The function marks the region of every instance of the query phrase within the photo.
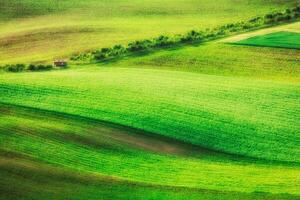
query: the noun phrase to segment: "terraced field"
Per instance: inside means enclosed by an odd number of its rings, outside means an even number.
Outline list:
[[[11,200],[70,199],[74,200],[99,199],[193,199],[197,200],[218,199],[224,200],[281,199],[300,199],[300,51],[296,48],[276,48],[279,43],[281,47],[297,46],[297,34],[300,30],[299,22],[294,22],[204,43],[139,53],[104,62],[83,64],[71,64],[68,68],[48,71],[11,73],[0,70],[0,199]],[[220,0],[218,6],[211,1],[167,1],[160,7],[159,1],[65,1],[61,3],[43,0],[38,4],[34,1],[24,0],[19,4],[0,0],[1,5],[8,9],[0,14],[1,20],[0,42],[11,43],[0,47],[0,63],[49,60],[56,56],[68,55],[72,52],[158,34],[180,32],[195,26],[200,27],[206,25],[210,27],[263,14],[270,10],[286,8],[297,1],[240,1]],[[91,26],[97,30],[105,24],[112,29],[113,36],[107,33],[77,31]],[[258,42],[257,38],[268,44],[254,46],[235,44],[243,41]],[[58,46],[69,36],[73,38],[68,45]],[[40,52],[44,47],[44,42],[54,44],[45,51]],[[45,23],[57,19],[64,15],[59,24]],[[58,33],[51,28],[64,30]],[[80,39],[73,41],[74,34]],[[220,14],[223,20],[216,21]],[[275,35],[277,40],[268,39]],[[28,51],[20,52],[26,47]]]

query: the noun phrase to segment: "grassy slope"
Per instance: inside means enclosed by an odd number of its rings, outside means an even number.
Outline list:
[[[146,38],[163,34],[181,33],[191,29],[197,29],[213,27],[220,25],[247,19],[270,12],[270,11],[284,8],[295,5],[298,1],[294,0],[285,1],[279,0],[270,0],[266,1],[254,0],[241,1],[225,0],[218,0],[217,2],[208,0],[187,0],[189,1],[173,0],[156,1],[150,0],[142,1],[138,0],[130,1],[97,1],[93,0],[83,1],[71,1],[71,0],[60,2],[58,6],[55,1],[45,0],[41,1],[21,0],[8,1],[2,0],[0,4],[3,8],[0,17],[0,64],[12,62],[29,62],[45,60],[51,60],[55,57],[64,56],[74,52],[97,47],[98,48],[118,43],[124,43],[135,39]]]
[[[119,61],[117,65],[130,68],[138,68],[163,69],[167,70],[191,72],[203,74],[246,78],[250,79],[273,80],[287,82],[299,82],[299,64],[300,60],[299,57],[300,53],[299,50],[289,49],[259,48],[226,44],[217,42],[193,47],[188,47],[181,49],[170,49],[166,51],[162,51],[147,55],[143,55],[133,58],[126,58]]]
[[[83,66],[82,68],[41,73],[1,74],[1,101],[66,112],[115,122],[161,133],[186,140],[200,143],[205,146],[211,142],[213,148],[270,159],[298,161],[299,155],[298,141],[299,117],[298,95],[299,87],[297,56],[298,51],[281,49],[266,49],[259,51],[255,48],[211,43],[204,46],[187,48],[176,51],[164,51],[148,56],[133,58],[105,66]],[[143,199],[146,194],[149,198],[174,199],[183,199],[189,194],[190,198],[199,199],[246,199],[298,199],[287,194],[299,195],[297,189],[299,185],[299,164],[270,162],[265,160],[247,159],[206,151],[183,148],[182,144],[174,146],[174,142],[159,144],[156,149],[154,144],[163,139],[153,140],[153,136],[137,140],[144,132],[132,133],[97,122],[92,122],[79,118],[45,113],[35,110],[4,109],[6,105],[1,105],[1,149],[24,154],[38,161],[35,165],[43,169],[43,162],[60,167],[52,173],[59,174],[50,179],[47,174],[34,170],[20,170],[18,162],[26,166],[28,161],[11,159],[11,155],[2,157],[1,180],[7,181],[2,189],[9,198],[14,199],[13,193],[25,198],[32,197],[31,191],[36,191],[41,179],[46,179],[41,188],[46,190],[45,196],[63,200],[68,195],[75,199],[95,198],[99,196],[110,198],[126,198],[134,193],[136,199]],[[109,184],[101,179],[94,182],[69,181],[66,175],[59,175],[70,169],[81,171],[81,178],[89,177],[91,172],[122,178],[135,182],[160,185],[171,185],[169,189],[164,187],[134,186],[128,183],[114,183],[108,178]],[[263,64],[267,69],[260,73],[241,73],[252,69],[240,69],[245,65],[252,54],[262,56],[252,64],[253,69]],[[192,68],[185,68],[184,65],[175,67],[176,71],[170,71],[175,63],[190,63],[187,54],[191,60],[200,59]],[[226,69],[235,58],[239,60],[237,67],[231,69],[232,75]],[[218,70],[217,76],[203,74],[213,74],[222,62],[225,70]],[[180,189],[175,186],[197,187],[203,190]],[[278,71],[276,64],[279,59],[284,66],[289,66]],[[203,63],[211,63],[209,72],[204,70]],[[13,187],[15,181],[26,181],[27,185],[22,184]],[[226,63],[220,58],[227,51]],[[79,190],[74,194],[70,192],[75,186]],[[196,73],[181,72],[180,69],[189,70]],[[42,195],[38,193],[33,198],[40,199]],[[33,179],[23,174],[33,174]],[[271,193],[276,195],[258,193],[248,194],[258,192]],[[234,193],[229,191],[248,192],[246,193]],[[156,69],[158,65],[166,70]],[[162,152],[161,145],[167,150]],[[161,60],[169,61],[161,64]],[[127,68],[119,68],[115,66],[122,66]],[[196,140],[200,135],[202,140]],[[202,129],[208,132],[197,131]]]
[[[299,162],[299,149],[297,145],[299,138],[298,132],[299,128],[299,79],[295,78],[299,76],[298,67],[300,63],[292,60],[298,57],[287,57],[285,65],[292,64],[290,68],[279,68],[268,66],[268,74],[271,78],[275,73],[278,80],[259,80],[260,73],[254,74],[250,77],[246,78],[235,76],[223,76],[218,72],[219,76],[178,72],[174,71],[165,71],[157,69],[144,69],[109,67],[96,67],[92,68],[86,67],[82,70],[49,72],[43,73],[5,74],[0,77],[1,84],[0,89],[1,93],[6,95],[1,98],[1,102],[6,102],[71,113],[127,125],[179,139],[213,149],[239,154],[269,159]],[[248,63],[249,52],[246,47],[230,46],[233,52],[245,50],[240,56],[241,65]],[[272,55],[282,60],[280,50],[274,50]],[[255,66],[263,65],[264,60],[257,59]],[[220,67],[217,62],[212,68],[218,69]],[[269,52],[264,55],[262,50],[261,57],[267,56]],[[289,81],[292,76],[293,83]],[[213,43],[211,48],[215,48]],[[190,50],[188,55],[192,55]],[[170,61],[174,57],[170,56]],[[196,47],[196,56],[198,51]]]
[[[156,138],[142,132],[114,125],[79,117],[32,109],[1,104],[0,125],[1,157],[0,162],[1,176],[1,197],[8,199],[42,199],[63,199],[67,198],[76,199],[94,199],[98,197],[105,199],[116,198],[125,199],[129,197],[137,199],[187,199],[217,199],[295,199],[297,197],[289,194],[299,195],[297,189],[299,182],[298,177],[298,165],[272,163],[213,152],[191,146],[160,137]],[[44,193],[36,192],[43,189]],[[153,182],[157,185],[149,185]]]
[[[98,199],[104,200],[117,199],[141,199],[159,199],[182,200],[192,199],[205,200],[216,199],[223,200],[232,199],[243,199],[247,200],[256,199],[272,200],[277,199],[297,199],[297,196],[287,195],[276,195],[260,193],[255,193],[251,194],[235,192],[226,192],[183,188],[155,186],[118,181],[114,179],[103,177],[100,175],[92,176],[89,174],[79,173],[75,171],[65,170],[58,168],[45,167],[39,163],[37,164],[22,160],[11,162],[8,161],[0,166],[2,172],[0,176],[1,192],[0,198],[7,200],[25,199],[38,200],[42,199],[49,200],[60,200],[71,199],[75,200]],[[30,167],[24,165],[30,164]]]
[[[215,42],[203,46],[169,50],[127,59],[113,63],[77,67],[67,70],[40,73],[0,74],[0,101],[55,111],[50,113],[34,109],[28,109],[1,104],[0,109],[0,195],[0,199],[52,199],[93,199],[101,197],[105,199],[119,198],[154,199],[205,199],[299,199],[299,140],[300,119],[299,94],[299,51],[290,49],[259,48],[229,45]],[[61,15],[50,10],[52,17],[35,14],[35,18],[22,19],[24,26],[18,26],[20,33],[41,28],[41,24]],[[11,34],[8,28],[20,23],[19,18],[3,24],[3,34]],[[145,130],[141,131],[105,123],[96,120],[109,121]],[[208,150],[182,143],[182,140],[212,149]],[[48,52],[36,55],[37,60],[47,58]],[[62,19],[62,27],[67,20],[74,24],[74,17]],[[64,36],[74,31],[65,32],[65,26],[60,34]],[[238,157],[240,153],[254,158]],[[179,141],[166,139],[165,136],[179,139]],[[219,153],[215,149],[234,154]],[[118,17],[110,19],[118,23]],[[79,115],[95,119],[80,118]],[[58,115],[57,111],[68,113]],[[258,9],[270,8],[262,6]]]
[[[234,44],[247,45],[253,46],[272,47],[285,48],[300,49],[300,33],[286,32],[276,32],[278,33],[273,33],[265,35],[253,37],[245,40],[240,41]]]

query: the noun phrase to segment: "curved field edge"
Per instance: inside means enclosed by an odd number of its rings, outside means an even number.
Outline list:
[[[120,66],[122,67],[146,69],[154,69],[190,72],[201,74],[216,75],[221,76],[246,78],[248,82],[252,79],[256,79],[272,81],[277,81],[289,83],[299,83],[300,65],[300,51],[295,49],[273,48],[269,47],[263,48],[230,44],[224,43],[220,40],[204,44],[181,48],[174,48],[157,52],[150,54],[141,54],[137,56],[128,57],[125,59],[109,62],[102,64],[94,65],[94,70],[103,66],[112,67]],[[296,30],[300,29],[300,27],[297,27],[300,23],[294,23],[292,27]],[[84,65],[79,67],[80,70],[85,71],[84,68],[90,65]],[[276,31],[286,30],[282,26],[282,29],[276,29]]]
[[[143,3],[137,0],[133,1],[123,1],[119,2],[113,1],[69,1],[59,2],[60,6],[49,0],[40,1],[36,2],[27,0],[22,2],[13,0],[8,2],[2,0],[1,4],[4,8],[0,15],[0,64],[17,63],[24,63],[40,61],[49,61],[61,57],[69,57],[72,53],[119,44],[124,44],[130,41],[157,36],[159,34],[163,34],[167,35],[185,32],[194,29],[214,28],[220,25],[242,21],[268,13],[277,10],[282,10],[296,5],[299,1],[293,0],[283,2],[275,0],[264,2],[257,0],[250,0],[237,2],[232,0],[220,0],[217,7],[215,2],[204,0],[190,0],[183,2],[179,0],[165,0],[163,4],[159,1],[143,1]],[[16,2],[20,5],[15,7]],[[1,14],[5,16],[1,19]],[[233,1],[235,6],[231,5]],[[64,8],[71,8],[70,10]]]
[[[300,33],[288,32],[275,32],[277,33],[272,33],[260,36],[252,37],[248,39],[233,43],[231,44],[240,45],[244,45],[262,47],[270,47],[279,48],[296,49],[300,50]]]
[[[214,150],[271,160],[299,162],[298,132],[299,128],[299,85],[295,83],[289,83],[273,81],[247,79],[234,77],[228,77],[149,69],[99,68],[95,70],[77,71],[63,71],[39,73],[7,74],[0,76],[1,83],[0,88],[1,93],[6,95],[2,97],[1,102],[27,106],[79,115],[124,125],[173,138]]]
[[[49,200],[64,200],[68,198],[79,200],[94,199],[124,199],[144,199],[185,200],[189,199],[206,200],[214,199],[218,198],[219,200],[236,199],[250,200],[254,199],[275,200],[291,200],[299,198],[297,196],[286,194],[281,194],[277,195],[259,192],[251,193],[246,193],[219,191],[198,189],[179,187],[170,187],[155,185],[150,185],[133,182],[123,181],[116,178],[106,177],[99,174],[80,173],[69,169],[48,166],[43,164],[20,159],[0,158],[0,168],[1,172],[0,177],[1,192],[0,197],[7,200],[24,199],[38,200],[42,199]]]
[[[235,157],[235,161],[231,156],[200,151],[196,149],[182,146],[178,147],[173,142],[168,145],[161,145],[161,151],[154,151],[140,146],[135,143],[131,144],[124,140],[127,136],[129,140],[136,137],[142,138],[144,143],[151,142],[151,138],[138,136],[132,137],[132,133],[91,120],[77,119],[71,116],[26,108],[3,105],[0,116],[1,166],[2,176],[11,184],[12,180],[21,179],[31,182],[39,182],[46,187],[53,184],[63,184],[68,191],[70,182],[83,189],[98,188],[97,184],[81,181],[74,183],[72,177],[77,176],[96,181],[98,176],[109,176],[108,180],[113,186],[115,181],[128,181],[137,186],[149,186],[163,189],[168,188],[179,192],[178,199],[182,190],[189,192],[195,190],[196,196],[201,199],[201,195],[206,195],[210,198],[211,194],[226,198],[235,197],[262,197],[279,199],[294,198],[290,194],[299,195],[297,188],[300,184],[299,175],[299,165],[285,165],[261,161],[251,160]],[[48,171],[47,166],[55,167],[62,170],[53,170]],[[170,149],[177,149],[172,152],[163,152],[164,148]],[[46,182],[41,182],[44,175]],[[110,187],[105,183],[106,187],[105,191]],[[44,174],[47,170],[50,174]],[[34,174],[33,178],[28,174]],[[21,188],[26,186],[19,184]],[[58,177],[54,174],[58,172]]]
[[[289,24],[283,25],[282,25],[274,27],[266,28],[259,30],[250,32],[228,37],[220,40],[219,42],[224,43],[233,43],[253,37],[262,35],[269,34],[276,32],[293,32],[300,33],[300,22],[297,22]]]
[[[106,121],[97,120],[93,118],[89,118],[76,115],[24,106],[2,103],[0,103],[0,115],[3,120],[2,127],[6,124],[4,119],[16,116],[21,119],[28,120],[35,120],[39,121],[39,117],[43,116],[48,121],[49,127],[54,127],[58,123],[76,126],[83,128],[72,132],[73,137],[72,141],[85,145],[89,145],[98,148],[109,147],[113,144],[114,148],[121,150],[130,149],[136,149],[140,151],[149,152],[162,155],[207,159],[212,161],[231,162],[239,164],[267,164],[281,166],[300,166],[300,164],[296,162],[275,161],[237,155],[205,148],[168,137],[166,137],[160,134],[152,133],[126,126]],[[5,132],[5,128],[3,127],[2,131]],[[21,123],[19,120],[16,125]],[[82,134],[78,132],[82,130]],[[72,138],[66,138],[70,140]]]

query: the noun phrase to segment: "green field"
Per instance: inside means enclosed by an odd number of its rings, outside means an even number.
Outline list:
[[[98,1],[94,0],[69,0],[61,1],[43,0],[39,1],[29,0],[16,0],[10,1],[4,0],[0,0],[0,65],[10,63],[22,62],[51,61],[55,58],[68,57],[73,53],[91,49],[105,47],[120,43],[124,44],[130,41],[157,36],[164,34],[170,34],[183,33],[192,29],[203,29],[250,19],[257,16],[263,15],[272,11],[281,10],[296,5],[299,0],[270,0],[266,1],[256,0],[246,0],[242,1],[226,0],[219,0],[216,2],[209,0],[166,0],[162,1],[156,0],[136,0],[112,1],[102,0]]]
[[[292,199],[298,195],[299,177],[299,87],[299,51],[295,50],[274,49],[257,51],[256,48],[213,43],[199,47],[190,47],[179,50],[162,51],[151,55],[128,59],[110,64],[75,66],[67,70],[36,73],[3,73],[0,78],[1,102],[32,107],[24,114],[18,112],[20,108],[3,104],[2,137],[2,149],[34,158],[38,166],[42,163],[85,173],[93,173],[120,178],[123,180],[163,186],[154,190],[145,185],[133,188],[126,184],[119,186],[130,193],[134,190],[139,191],[136,198],[141,198],[145,190],[151,195],[162,195],[161,199],[184,199],[189,192],[196,199],[213,199],[217,196],[221,199],[244,198],[263,198],[271,194],[270,199]],[[107,134],[120,132],[112,129],[110,124],[101,125],[103,120],[142,130],[125,133],[143,137],[132,143],[111,135],[107,138]],[[123,194],[126,200],[126,193],[119,188],[112,194],[104,192],[100,194],[90,185],[94,182],[76,186],[85,191],[94,191],[91,195],[102,195],[106,196]],[[161,147],[155,147],[155,138],[160,141],[162,136],[186,142],[181,145]],[[100,128],[87,124],[83,118],[72,123],[72,116],[81,116],[93,120]],[[40,112],[35,108],[52,111],[52,115],[43,114],[43,118],[39,118]],[[200,145],[203,149],[184,148],[190,144]],[[265,59],[258,59],[250,65],[251,56],[259,56]],[[50,182],[44,186],[51,188],[54,183]],[[103,188],[101,179],[96,187]],[[173,145],[172,140],[167,140],[168,145]],[[230,68],[234,59],[237,64]],[[17,165],[14,160],[9,166]],[[289,67],[283,68],[279,62]],[[71,187],[67,181],[65,188]],[[4,160],[12,158],[9,154]],[[226,51],[228,56],[222,57]],[[89,175],[80,174],[85,178]],[[37,180],[31,180],[35,185]],[[88,197],[78,195],[83,199]],[[259,68],[262,64],[266,68]],[[177,62],[182,64],[174,66]],[[220,68],[221,63],[225,68]]]
[[[300,22],[295,22],[204,43],[143,52],[100,63],[70,64],[68,68],[48,71],[12,73],[0,70],[0,200],[66,200],[120,199],[207,200],[249,200],[300,199],[300,52],[297,48],[300,29]],[[63,2],[44,0],[39,2],[31,0],[13,1],[0,1],[0,6],[5,9],[0,15],[0,65],[9,63],[47,61],[92,48],[98,48],[163,34],[181,33],[194,28],[207,28],[248,19],[295,5],[298,1],[269,0],[265,1],[202,0],[174,1],[127,1],[68,0]],[[231,43],[245,43],[235,46]]]
[[[240,41],[234,44],[247,45],[254,46],[269,47],[288,48],[300,49],[300,33],[286,32],[278,32],[276,33],[272,33],[265,35],[253,37],[245,40]]]
[[[116,198],[126,199],[130,197],[138,199],[184,199],[188,197],[194,199],[246,199],[297,199],[298,192],[299,176],[298,163],[271,162],[217,152],[185,144],[181,142],[120,126],[86,118],[46,111],[2,104],[0,128],[1,132],[1,181],[2,198],[9,199],[23,198],[38,199],[64,199],[68,197],[75,199],[93,199],[100,195],[105,199]],[[39,194],[39,190],[46,191]]]

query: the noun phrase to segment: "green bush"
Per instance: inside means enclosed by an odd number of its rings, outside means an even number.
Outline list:
[[[300,17],[300,5],[292,9],[287,9],[283,12],[272,13],[265,15],[265,23],[268,24],[276,23],[281,22],[289,21]]]
[[[300,5],[298,5],[298,6],[292,9],[292,11],[296,13],[300,13]]]
[[[262,21],[262,18],[261,17],[258,17],[251,19],[247,22],[252,23],[258,23]]]
[[[101,51],[101,53],[105,53],[106,54],[110,52],[112,50],[109,48],[102,48]]]
[[[92,53],[94,58],[97,60],[102,60],[110,56],[112,52],[112,49],[110,48],[103,48],[99,51],[95,51]],[[83,58],[82,60],[84,60]]]
[[[23,64],[16,64],[14,65],[7,65],[4,67],[6,71],[13,72],[20,72],[25,70],[25,65]]]
[[[94,58],[97,60],[101,60],[107,58],[107,54],[100,52],[98,52],[94,54]]]
[[[35,71],[37,69],[36,66],[37,65],[31,64],[26,68],[31,71]]]
[[[124,54],[126,52],[126,48],[121,45],[115,45],[112,49],[112,50],[111,54],[116,56]]]
[[[285,13],[289,14],[293,12],[289,9],[286,9]]]
[[[28,64],[27,70],[32,71],[40,71],[49,70],[53,68],[53,66],[51,65],[44,65],[40,64],[38,65],[30,64],[29,66]]]
[[[140,40],[129,43],[127,49],[128,51],[133,52],[141,51],[146,50],[150,47],[156,46],[154,44],[153,46],[153,41],[147,39],[145,40]]]
[[[139,40],[129,43],[125,48],[121,45],[116,45],[111,48],[102,48],[101,50],[97,50],[90,53],[84,53],[77,55],[72,56],[70,60],[90,60],[94,59],[100,61],[106,59],[124,55],[131,52],[136,52],[148,50],[155,48],[159,48],[171,46],[176,44],[180,44],[198,42],[210,40],[227,35],[231,33],[252,29],[259,26],[271,24],[288,21],[292,20],[296,18],[300,18],[300,5],[292,9],[287,9],[283,12],[271,13],[268,14],[263,17],[256,17],[245,22],[232,23],[213,29],[208,29],[201,31],[192,30],[184,34],[178,34],[171,37],[162,35],[156,38],[143,40]]]
[[[51,65],[46,65],[38,64],[40,65],[30,64],[27,66],[24,64],[10,64],[12,65],[8,65],[4,66],[4,70],[5,70],[9,72],[21,72],[26,70],[31,71],[37,71],[50,70],[54,67]]]
[[[37,70],[50,70],[52,67],[52,65],[41,65],[41,64],[37,66]]]
[[[171,37],[161,35],[161,36],[158,37],[153,39],[153,45],[151,45],[157,47],[161,47],[168,46],[174,44],[174,40],[171,39],[173,38],[169,38]]]

